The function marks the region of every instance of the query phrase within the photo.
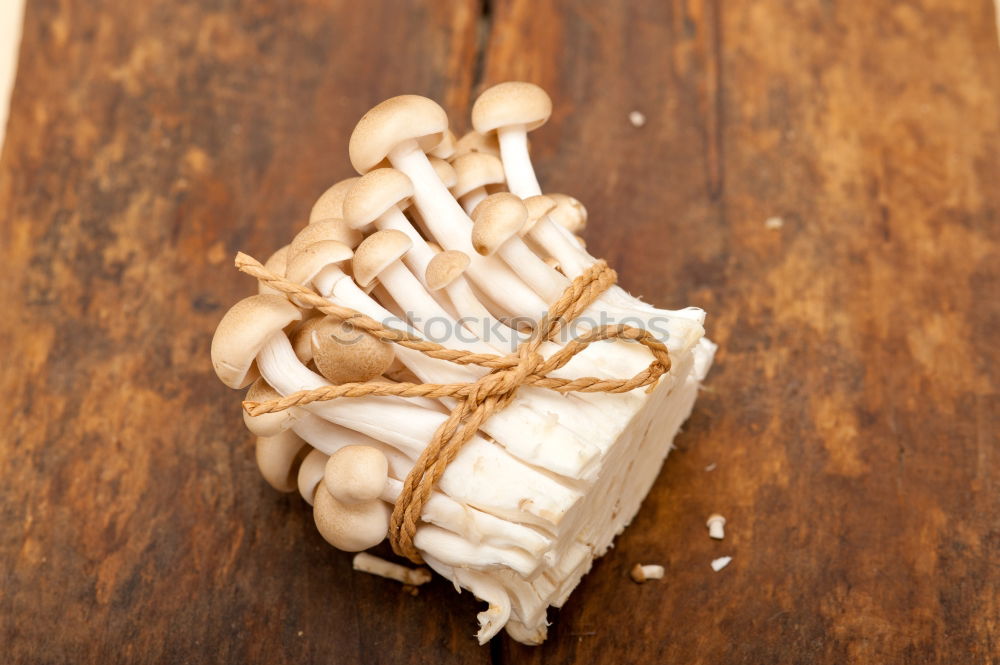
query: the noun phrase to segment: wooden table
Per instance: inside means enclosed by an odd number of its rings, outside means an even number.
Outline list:
[[[8,135],[0,164],[1,345],[0,640],[6,663],[988,663],[1000,658],[1000,470],[997,360],[1000,313],[1000,61],[990,0],[883,2],[469,2],[172,2],[115,3],[30,1]],[[531,139],[544,185],[579,196],[590,209],[589,248],[618,267],[624,287],[665,307],[702,306],[720,353],[695,411],[638,518],[552,620],[549,642],[534,649],[500,638],[482,649],[474,641],[476,602],[438,579],[413,597],[389,581],[350,572],[350,557],[323,544],[302,501],[270,491],[258,476],[235,394],[215,380],[207,354],[212,333],[225,308],[252,288],[230,265],[238,248],[262,257],[290,238],[323,188],[350,173],[346,139],[363,111],[386,97],[409,91],[439,99],[464,131],[471,101],[485,85],[515,77],[547,87],[556,105],[553,119]],[[667,579],[639,587],[625,577],[635,561],[666,565]],[[717,510],[730,520],[723,543],[707,539],[704,518]],[[716,574],[708,562],[723,554],[734,561]],[[633,109],[646,115],[645,126],[630,124]]]

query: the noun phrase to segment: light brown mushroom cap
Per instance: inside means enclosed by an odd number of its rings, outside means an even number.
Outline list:
[[[484,135],[473,130],[467,133],[456,142],[455,151],[455,158],[462,155],[474,152],[488,154],[497,157],[500,155],[498,138],[495,133]]]
[[[384,540],[388,532],[390,509],[387,503],[379,500],[363,502],[355,504],[345,504],[335,500],[322,482],[317,488],[314,497],[314,519],[321,536],[333,546],[344,551],[352,552],[361,551],[377,545]]]
[[[349,142],[349,155],[353,166],[359,173],[363,174],[380,165],[394,148],[408,140],[416,140],[423,151],[430,151],[442,141],[444,132],[448,129],[448,118],[443,108],[431,99],[416,95],[403,95],[388,99],[368,111],[356,125]]]
[[[347,195],[344,202],[344,219],[351,228],[361,229],[373,222],[394,205],[399,205],[402,209],[415,192],[412,183],[404,173],[392,168],[377,168],[361,177]]]
[[[434,256],[428,264],[425,273],[425,280],[428,290],[436,291],[447,286],[464,273],[470,263],[470,257],[463,252],[455,250],[441,251]]]
[[[314,505],[314,497],[318,486],[322,483],[325,467],[328,457],[325,453],[317,449],[311,449],[302,461],[297,474],[296,484],[302,498],[310,505]]]
[[[290,340],[294,352],[296,356],[303,365],[308,365],[313,359],[313,352],[311,334],[312,330],[323,320],[324,316],[318,316],[305,320],[290,336]]]
[[[487,89],[477,98],[472,111],[472,122],[476,131],[482,134],[486,134],[501,127],[516,125],[524,125],[526,130],[530,131],[539,127],[547,121],[552,111],[551,99],[541,87],[527,82],[512,81],[498,84]]]
[[[498,157],[487,153],[471,152],[459,156],[452,163],[457,175],[457,182],[451,188],[452,195],[457,198],[461,197],[473,190],[491,184],[499,184],[505,182],[505,176],[502,163]]]
[[[381,341],[372,335],[331,317],[324,317],[315,325],[310,328],[309,337],[312,358],[321,374],[336,385],[353,382],[366,382],[383,374],[392,364],[395,355],[392,345]]]
[[[253,434],[260,437],[271,437],[276,435],[292,426],[296,419],[294,409],[286,409],[281,411],[253,416],[243,410],[244,423]],[[258,378],[250,387],[245,396],[246,400],[256,402],[265,402],[278,399],[282,396],[262,378]]]
[[[471,237],[473,246],[478,253],[484,256],[489,256],[522,230],[528,218],[528,210],[520,198],[510,193],[498,193],[489,196],[482,200],[473,211],[471,216],[474,223]]]
[[[267,294],[258,294],[240,300],[224,315],[213,336],[211,351],[212,364],[217,375],[224,384],[232,388],[242,388],[259,377],[254,361],[258,353],[272,335],[279,332],[289,324],[302,318],[302,313],[284,297]]]
[[[556,203],[552,199],[545,195],[537,195],[528,198],[523,201],[528,211],[528,217],[521,234],[527,234],[539,220],[549,214],[556,207]]]
[[[428,158],[438,177],[447,188],[453,187],[457,181],[457,175],[453,166],[445,160],[433,156]]]
[[[256,442],[255,451],[256,461],[261,474],[267,483],[280,492],[293,492],[297,486],[297,476],[300,465],[310,448],[294,431],[287,429],[269,437],[259,437]]]
[[[412,246],[412,240],[404,233],[397,230],[382,230],[370,235],[360,244],[355,252],[353,263],[353,272],[355,280],[362,288],[370,285],[383,270],[408,252]]]
[[[284,278],[287,262],[287,257],[290,246],[285,245],[273,253],[264,264],[265,269]],[[262,282],[258,282],[258,293],[263,294],[267,294],[280,295],[280,292]]]
[[[325,268],[331,265],[345,262],[353,258],[353,251],[347,246],[338,241],[330,240],[316,242],[304,247],[291,259],[286,270],[285,278],[300,285],[307,285]]]
[[[457,139],[454,133],[451,129],[447,129],[444,133],[443,138],[439,144],[428,152],[429,155],[435,157],[443,159],[451,159],[455,154],[455,146]]]
[[[377,500],[384,489],[388,478],[388,460],[382,451],[372,446],[352,445],[340,449],[331,455],[325,466],[324,481],[326,488],[337,501],[347,504],[355,504],[360,502]]]
[[[360,232],[351,228],[343,219],[328,219],[309,224],[295,236],[290,244],[287,257],[287,261],[289,265],[293,263],[297,254],[310,245],[323,241],[335,241],[351,248],[356,247],[361,241],[363,237]]]
[[[552,220],[575,234],[586,226],[588,215],[585,206],[577,199],[569,195],[558,193],[545,194],[556,204],[555,208],[548,213]]]
[[[326,190],[313,205],[309,217],[309,222],[312,223],[327,219],[343,219],[343,201],[347,193],[354,185],[359,178],[352,177],[340,181]]]

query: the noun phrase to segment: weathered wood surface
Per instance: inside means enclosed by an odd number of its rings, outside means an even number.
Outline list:
[[[6,662],[657,663],[996,662],[1000,648],[1000,529],[997,346],[1000,311],[1000,64],[991,1],[919,0],[907,3],[751,2],[499,2],[404,3],[78,3],[30,0],[8,135],[0,164],[0,347],[0,476],[0,641]],[[229,265],[237,248],[263,255],[287,240],[324,186],[349,173],[345,143],[355,120],[372,104],[395,93],[418,92],[443,101],[461,128],[477,89],[508,77],[534,80],[551,91],[556,115],[531,141],[544,184],[579,196],[590,208],[589,246],[617,266],[625,287],[663,306],[700,305],[710,312],[709,333],[722,346],[707,389],[639,518],[558,613],[545,646],[529,649],[502,638],[482,649],[472,640],[477,603],[437,580],[412,598],[391,582],[350,573],[350,557],[324,546],[300,501],[273,493],[258,477],[235,395],[216,382],[207,359],[211,334],[224,309],[250,287]],[[634,562],[664,563],[668,579],[637,587],[625,577]],[[708,540],[703,521],[714,510],[729,518],[725,542]],[[714,574],[709,560],[732,554],[731,566]],[[641,129],[628,124],[631,109],[648,117]]]

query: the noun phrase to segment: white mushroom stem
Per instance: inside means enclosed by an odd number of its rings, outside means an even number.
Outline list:
[[[580,491],[515,459],[501,447],[491,444],[476,434],[461,450],[439,482],[440,489],[458,501],[501,517],[538,525],[550,529],[556,527],[563,516],[581,497]],[[414,457],[422,451],[447,416],[392,399],[366,397],[313,403],[301,407],[330,421],[382,441]],[[323,378],[300,363],[286,337],[280,333],[271,336],[257,357],[257,364],[266,381],[282,395],[329,385]],[[481,469],[489,469],[494,482],[484,482]],[[535,440],[544,442],[544,435]]]
[[[390,230],[396,230],[404,233],[411,239],[412,246],[403,259],[406,264],[414,273],[422,278],[425,273],[428,264],[435,254],[421,234],[417,231],[409,220],[397,205],[393,205],[388,210],[375,220],[374,225],[379,231]]]
[[[432,575],[427,568],[411,568],[394,563],[367,553],[362,552],[355,555],[352,562],[353,569],[359,571],[394,580],[406,585],[419,586],[428,582],[432,579]]]
[[[518,548],[535,557],[540,557],[553,546],[552,538],[539,531],[518,523],[499,518],[458,502],[435,488],[425,506],[420,519],[452,531],[474,544],[485,543],[502,548]],[[306,413],[295,423],[294,432],[311,446],[327,455],[331,455],[342,448],[352,445],[365,445],[377,448],[385,454],[389,462],[390,477],[380,498],[388,503],[395,504],[402,489],[402,483],[412,468],[414,459],[385,443],[328,421],[312,413]],[[466,562],[467,566],[476,562]]]
[[[637,563],[630,572],[631,578],[638,583],[642,583],[648,580],[654,580],[663,579],[665,572],[664,567],[660,565],[646,565]]]
[[[486,643],[500,631],[509,620],[511,613],[511,602],[508,593],[497,581],[485,574],[470,570],[453,567],[444,562],[429,556],[425,558],[428,565],[440,574],[468,589],[479,599],[488,603],[488,608],[477,616],[480,626],[477,637],[481,645]]]
[[[488,420],[483,428],[512,454],[528,463],[573,479],[587,479],[595,472],[598,450],[588,442],[588,436],[611,425],[601,414],[589,409],[573,396],[565,397],[544,389],[527,387],[522,389],[509,406]],[[321,294],[344,306],[354,309],[378,321],[395,320],[391,314],[366,294],[336,266],[329,266],[312,281]],[[482,376],[485,370],[446,363],[432,359],[416,351],[396,346],[396,357],[423,381],[436,382],[471,382]],[[482,352],[492,351],[476,343],[455,343],[457,347]],[[441,399],[449,408],[455,404],[454,399]],[[415,279],[410,274],[409,287],[414,288]]]
[[[472,223],[462,208],[439,179],[416,141],[410,140],[401,143],[388,154],[392,165],[411,179],[415,190],[414,199],[423,219],[436,239],[446,248],[465,252],[472,259],[469,270],[470,276],[477,285],[510,314],[531,316],[534,321],[541,320],[547,310],[547,304],[514,273],[497,261],[492,262],[475,254],[470,239]]]

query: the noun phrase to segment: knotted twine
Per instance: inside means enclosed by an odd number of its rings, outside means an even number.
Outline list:
[[[617,280],[616,272],[600,260],[574,279],[524,342],[512,353],[505,356],[454,350],[387,326],[355,310],[335,304],[306,287],[266,270],[258,261],[240,251],[234,263],[239,270],[293,299],[297,305],[313,308],[383,341],[421,352],[430,357],[462,365],[477,365],[490,371],[472,383],[347,383],[300,391],[269,402],[243,401],[243,408],[253,417],[315,402],[347,397],[388,396],[411,397],[454,397],[457,402],[446,420],[442,423],[409,472],[390,518],[388,536],[394,552],[416,563],[424,563],[412,541],[424,506],[440,477],[464,446],[493,414],[508,406],[521,386],[543,387],[560,393],[579,392],[624,393],[646,385],[651,392],[660,377],[672,367],[666,346],[647,331],[625,325],[602,325],[573,338],[546,360],[538,351],[544,343],[552,340]],[[631,340],[647,347],[654,357],[649,366],[629,379],[603,379],[588,376],[572,380],[548,376],[593,342],[612,339]]]

